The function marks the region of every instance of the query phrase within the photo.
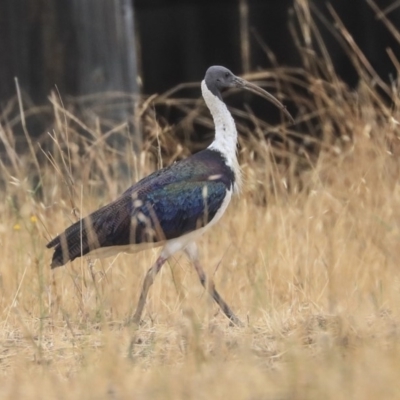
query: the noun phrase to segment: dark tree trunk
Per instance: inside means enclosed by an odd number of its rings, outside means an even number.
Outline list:
[[[76,43],[76,51],[78,84],[79,94],[88,94],[109,91],[121,91],[136,94],[138,90],[137,81],[136,53],[135,49],[133,11],[131,0],[72,0],[65,0],[72,4],[72,28],[77,38]]]
[[[90,102],[85,104],[93,111],[101,113],[101,118],[119,120],[129,119],[133,112],[132,102],[119,102],[118,107],[112,106],[114,99],[100,94],[104,92],[122,92],[130,94],[138,94],[136,48],[135,44],[133,6],[131,0],[1,0],[0,5],[0,114],[7,101],[16,94],[14,77],[18,78],[21,89],[35,104],[43,104],[56,85],[64,100],[69,96],[79,96],[99,93],[99,96],[92,96]]]

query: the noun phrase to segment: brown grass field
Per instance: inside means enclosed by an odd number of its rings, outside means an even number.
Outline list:
[[[145,138],[141,154],[116,150],[103,139],[126,128],[118,126],[105,133],[97,126],[89,127],[61,105],[56,95],[51,98],[55,125],[41,141],[24,144],[28,151],[20,152],[13,132],[30,114],[25,108],[18,118],[0,125],[0,140],[8,157],[1,161],[0,226],[0,399],[217,399],[279,400],[288,399],[400,399],[400,142],[400,119],[397,81],[390,87],[381,82],[338,21],[339,32],[361,77],[357,90],[349,90],[334,74],[327,54],[320,58],[303,43],[304,70],[280,69],[247,77],[259,82],[269,77],[279,77],[280,87],[268,88],[285,102],[289,99],[298,105],[297,125],[268,125],[268,116],[252,115],[253,129],[238,126],[241,134],[239,154],[244,174],[244,189],[219,223],[199,241],[203,264],[224,297],[245,324],[244,328],[232,327],[205,292],[185,256],[180,254],[164,266],[151,290],[141,326],[124,325],[134,310],[146,270],[157,257],[158,249],[91,262],[79,259],[51,272],[49,265],[52,252],[45,248],[46,242],[72,222],[109,201],[134,182],[158,167],[158,148],[168,164],[190,152],[174,134],[174,128],[158,125],[149,102],[144,102],[137,112]],[[190,111],[182,124],[210,124],[208,112],[184,99],[167,99],[162,96],[153,101],[163,101]],[[266,130],[288,139],[280,148],[262,138]],[[299,7],[304,37],[313,22],[307,21],[306,8]],[[288,137],[312,135],[304,146],[295,144]],[[130,175],[122,173],[121,165],[129,165]],[[309,92],[307,97],[299,89],[303,86]]]

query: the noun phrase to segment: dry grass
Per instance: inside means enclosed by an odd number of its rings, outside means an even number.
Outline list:
[[[244,190],[218,225],[200,241],[203,263],[225,299],[245,322],[246,328],[232,327],[204,292],[186,258],[180,255],[165,266],[151,290],[142,325],[137,328],[123,325],[135,307],[144,273],[157,256],[156,250],[99,261],[89,267],[85,260],[78,260],[53,272],[49,271],[50,251],[45,250],[45,242],[81,214],[86,214],[114,197],[133,182],[153,169],[157,159],[157,137],[168,151],[168,162],[183,155],[184,149],[176,144],[168,128],[159,127],[146,103],[140,111],[142,126],[148,139],[139,158],[128,151],[119,152],[105,142],[101,129],[85,127],[53,98],[55,129],[45,140],[47,159],[34,142],[32,154],[16,154],[12,123],[0,126],[1,141],[9,157],[1,162],[0,243],[1,248],[0,285],[0,395],[1,399],[32,398],[165,399],[355,399],[400,398],[400,281],[399,260],[400,225],[399,142],[400,135],[397,88],[383,86],[362,62],[362,57],[354,47],[350,53],[363,78],[357,91],[351,92],[335,77],[325,56],[324,62],[305,48],[305,69],[300,74],[278,68],[283,95],[295,99],[300,108],[297,127],[271,127],[254,117],[254,134],[241,143],[240,156],[245,175]],[[310,130],[318,130],[313,156],[291,142],[276,149],[258,138],[267,129],[281,135],[302,135]],[[208,124],[207,117],[189,113],[187,120]],[[391,94],[393,102],[389,107],[377,92]],[[309,89],[309,96],[302,96],[294,88],[303,85]],[[306,14],[305,2],[297,2],[299,16]],[[133,176],[123,173],[121,165],[129,165]],[[313,25],[301,19],[304,29]],[[78,135],[78,126],[87,136]],[[125,127],[116,127],[115,131],[123,132]],[[318,124],[307,124],[314,117]]]

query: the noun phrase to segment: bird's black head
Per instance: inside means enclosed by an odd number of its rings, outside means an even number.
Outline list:
[[[208,89],[216,96],[220,97],[220,91],[225,88],[238,87],[239,85],[238,78],[228,69],[222,66],[210,66],[207,71],[204,79]]]
[[[268,92],[256,85],[241,78],[236,76],[228,69],[222,66],[212,66],[207,69],[204,81],[209,91],[216,96],[222,101],[221,90],[225,88],[241,88],[261,96],[270,101],[283,111],[290,121],[294,122],[292,117],[283,104]]]

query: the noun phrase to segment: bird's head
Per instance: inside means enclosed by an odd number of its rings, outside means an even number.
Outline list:
[[[237,87],[236,81],[238,78],[228,69],[222,66],[210,66],[206,72],[205,79],[206,84],[209,89],[216,88],[220,91],[225,88]]]
[[[212,66],[207,69],[204,80],[209,90],[216,96],[222,100],[220,92],[226,88],[241,88],[257,94],[271,102],[284,112],[291,122],[293,122],[293,118],[281,102],[268,92],[256,85],[241,78],[236,76],[228,69],[222,66]]]

